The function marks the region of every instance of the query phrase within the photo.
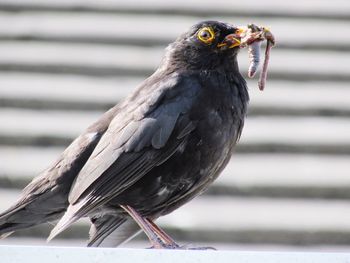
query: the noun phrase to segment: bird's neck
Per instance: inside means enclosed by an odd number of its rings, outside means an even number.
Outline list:
[[[211,70],[217,70],[231,72],[235,72],[239,73],[239,69],[237,61],[237,52],[227,52],[220,54],[214,53],[210,53],[203,55],[193,55],[198,53],[196,52],[192,52],[189,47],[186,49],[177,49],[170,45],[166,50],[166,52],[164,56],[159,70],[172,72],[186,70],[196,71],[198,70],[202,71]]]

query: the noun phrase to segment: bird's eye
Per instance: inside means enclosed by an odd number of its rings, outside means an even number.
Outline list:
[[[215,35],[213,29],[208,27],[203,27],[205,28],[200,29],[197,34],[198,39],[206,44],[211,44],[214,39],[215,39]]]

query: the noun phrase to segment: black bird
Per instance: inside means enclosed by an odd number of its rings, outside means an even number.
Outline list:
[[[154,248],[175,248],[179,247],[167,234],[153,223],[156,219],[171,212],[189,201],[207,189],[210,184],[217,178],[228,162],[242,130],[249,100],[246,83],[239,71],[237,60],[240,42],[239,33],[241,29],[226,23],[214,21],[204,21],[193,26],[167,47],[165,55],[158,69],[121,103],[112,108],[93,124],[70,145],[51,166],[39,175],[24,189],[20,200],[9,209],[0,215],[0,236],[5,237],[17,230],[61,219],[52,231],[49,240],[82,217],[90,217],[91,223],[89,246],[110,245],[116,246],[132,237],[142,229],[147,234]]]

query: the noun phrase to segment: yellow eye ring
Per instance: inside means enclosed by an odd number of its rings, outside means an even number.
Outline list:
[[[205,27],[203,28],[202,28],[198,31],[197,36],[199,40],[206,44],[211,44],[215,38],[215,34],[212,28],[210,27]]]

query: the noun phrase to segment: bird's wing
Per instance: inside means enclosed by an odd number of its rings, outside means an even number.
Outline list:
[[[150,171],[154,167],[164,162],[186,142],[187,135],[195,128],[195,124],[191,122],[187,114],[193,102],[199,91],[199,84],[194,79],[175,76],[157,82],[150,87],[145,87],[129,98],[122,107],[120,112],[112,121],[108,129],[99,142],[86,164],[80,172],[73,186],[69,197],[70,205],[64,216],[52,231],[49,240],[82,216],[86,215],[98,207],[109,201],[129,187]]]

